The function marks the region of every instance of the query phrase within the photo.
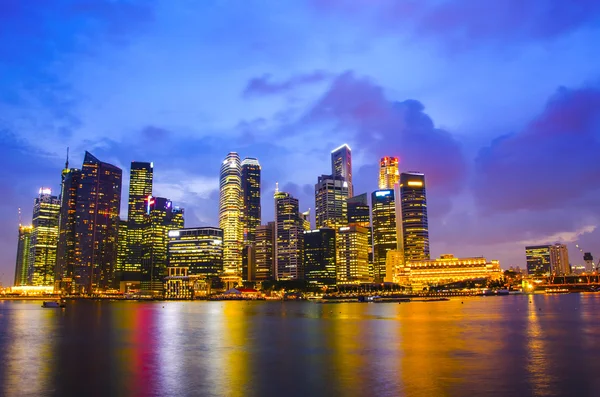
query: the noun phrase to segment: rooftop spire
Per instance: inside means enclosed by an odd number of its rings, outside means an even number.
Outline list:
[[[67,153],[66,158],[65,169],[69,169],[69,147],[67,147]]]

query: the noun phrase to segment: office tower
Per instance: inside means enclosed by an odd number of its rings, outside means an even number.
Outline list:
[[[222,274],[223,270],[223,232],[220,228],[208,227],[198,227],[194,228],[187,228],[168,231],[168,256],[169,268],[186,268],[189,275],[208,277],[216,277]]]
[[[568,250],[566,245],[558,243],[550,246],[550,256],[551,270],[553,274],[562,275],[566,275],[571,273],[568,254]]]
[[[372,227],[373,249],[373,277],[375,282],[382,282],[385,276],[387,251],[397,249],[397,235],[396,214],[394,190],[389,189],[385,190],[379,190],[372,193]]]
[[[332,174],[333,178],[347,182],[348,193],[347,197],[353,197],[352,170],[352,162],[351,149],[346,143],[331,151]]]
[[[275,259],[276,279],[281,280],[302,279],[304,276],[302,259],[303,239],[303,223],[298,208],[299,204],[297,199],[293,197],[288,193],[276,191],[274,196],[275,202],[275,219],[276,223],[275,230]]]
[[[125,264],[119,272],[117,278],[124,281],[140,280],[141,275],[143,242],[143,233],[147,226],[147,202],[149,197],[152,196],[153,184],[153,162],[148,162],[132,161],[130,171],[129,197],[128,201],[127,232],[126,248],[128,252],[128,258]]]
[[[404,251],[404,260],[408,261],[425,260],[430,258],[428,226],[425,178],[423,174],[414,172],[401,173],[400,178],[400,182],[396,188],[396,210],[399,231],[402,235],[402,240],[398,241],[399,247]]]
[[[368,232],[368,246],[369,264],[370,274],[373,275],[373,244],[371,223],[370,216],[370,208],[368,202],[367,194],[363,193],[347,200],[348,214],[348,219],[347,221],[348,225],[358,225],[366,228]]]
[[[68,293],[72,292],[73,280],[73,274],[75,266],[76,227],[77,221],[77,201],[79,186],[82,176],[81,170],[74,168],[68,168],[68,160],[62,173],[61,199],[61,203],[59,225],[59,233],[57,251],[57,258],[55,274],[55,285],[57,290]]]
[[[592,253],[586,252],[583,257],[585,264],[585,271],[588,272],[592,272],[596,270],[594,266]]]
[[[30,267],[29,264],[29,258],[31,235],[33,228],[32,226],[27,226],[19,225],[19,231],[16,263],[14,281],[14,286],[23,286],[28,285],[28,276]]]
[[[379,190],[394,189],[394,186],[400,181],[400,177],[398,165],[399,162],[397,157],[384,157],[380,160],[379,183]]]
[[[123,277],[123,273],[128,261],[129,256],[128,247],[127,235],[128,221],[121,219],[119,221],[118,233],[117,248],[117,259],[115,267],[115,278],[114,280],[115,288],[117,288],[117,284],[121,281],[133,281],[131,280],[127,280]]]
[[[339,228],[337,239],[337,284],[353,284],[368,283],[372,281],[369,274],[368,251],[368,229],[358,225],[352,225]]]
[[[322,175],[318,177],[318,181],[315,187],[315,206],[316,228],[323,228],[327,227],[336,229],[347,224],[347,201],[349,193],[348,183],[342,179],[335,179],[330,175]]]
[[[241,177],[243,204],[242,216],[244,240],[246,242],[253,243],[255,239],[255,231],[257,227],[261,225],[261,167],[257,159],[251,158],[245,158],[241,164]]]
[[[256,281],[256,250],[254,244],[248,244],[243,247],[242,254],[242,281]]]
[[[303,212],[300,213],[300,217],[302,222],[303,229],[304,231],[311,230],[310,211],[310,207],[307,211]]]
[[[36,286],[53,286],[56,261],[60,211],[60,201],[57,197],[52,195],[51,189],[47,188],[39,188],[39,197],[35,199],[33,211],[32,227],[29,256],[29,267],[31,271],[29,275],[29,284]]]
[[[538,246],[530,246],[526,247],[526,254],[527,268],[528,274],[533,275],[547,275],[551,274],[551,264],[550,245],[540,245]]]
[[[241,222],[243,205],[241,181],[241,168],[240,159],[237,153],[232,152],[227,155],[221,166],[220,173],[219,221],[219,225],[223,232],[223,258],[224,276],[228,278],[228,282],[234,284],[241,274],[242,266],[243,229]]]
[[[275,222],[268,222],[268,224],[259,226],[256,229],[255,249],[256,277],[256,281],[263,281],[272,279],[274,274],[274,248],[275,242],[274,238],[275,234]]]
[[[86,151],[81,172],[81,179],[77,190],[76,207],[75,244],[75,257],[73,273],[75,291],[87,294],[92,293],[98,289],[106,289],[111,285],[117,254],[118,227],[120,210],[122,173],[121,169],[115,166],[101,161]]]
[[[142,254],[141,285],[142,289],[147,291],[158,292],[162,291],[163,285],[163,279],[166,274],[167,263],[168,235],[169,231],[184,228],[183,218],[176,216],[177,212],[174,215],[172,202],[166,198],[150,196],[147,200],[146,205],[146,226],[143,230],[142,241]]]
[[[304,264],[305,280],[311,285],[319,287],[334,286],[336,283],[336,230],[329,228],[323,228],[314,230],[304,231]]]

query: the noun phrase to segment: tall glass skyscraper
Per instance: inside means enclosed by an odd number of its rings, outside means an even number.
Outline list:
[[[140,280],[140,275],[142,263],[142,259],[143,233],[147,226],[147,199],[152,195],[153,187],[153,163],[147,162],[131,161],[128,207],[128,221],[126,240],[126,246],[128,259],[122,269],[119,269],[118,277],[126,281]]]
[[[379,182],[379,190],[390,189],[394,189],[395,184],[399,183],[400,177],[398,165],[399,161],[397,157],[384,157],[380,159]]]
[[[219,217],[219,226],[223,231],[223,258],[224,276],[230,278],[229,282],[235,283],[235,278],[241,277],[242,267],[243,231],[242,218],[242,212],[244,204],[242,195],[241,172],[241,164],[239,155],[234,152],[230,152],[221,165],[220,176]]]
[[[347,201],[349,193],[348,183],[342,179],[336,179],[331,175],[322,175],[318,177],[318,181],[315,187],[315,206],[316,228],[325,228],[327,227],[335,229],[347,225]]]
[[[268,222],[268,224],[259,226],[256,230],[255,249],[256,281],[262,281],[274,278],[274,264],[275,238],[274,240],[275,232],[275,222]]]
[[[255,239],[256,228],[261,225],[261,167],[257,159],[251,158],[245,158],[241,164],[241,176],[243,205],[244,205],[242,214],[243,220],[243,226],[244,242],[249,243],[253,243]]]
[[[430,259],[427,208],[425,181],[424,173],[409,172],[400,174],[400,182],[397,187],[396,196],[398,199],[396,203],[396,212],[398,215],[399,229],[402,234],[402,247],[397,248],[403,250],[405,261],[425,260]]]
[[[32,226],[27,226],[19,225],[19,230],[16,265],[15,269],[14,286],[23,286],[28,285],[29,265],[29,253],[30,249],[31,235],[33,228]]]
[[[319,287],[332,286],[336,285],[336,230],[329,228],[324,228],[308,231],[304,231],[304,264],[305,278],[309,284]]]
[[[31,270],[29,277],[29,284],[36,286],[53,286],[55,270],[59,229],[60,203],[58,197],[52,195],[51,189],[47,188],[39,188],[39,197],[35,199],[33,211],[32,227],[29,256],[29,266]]]
[[[372,222],[373,244],[373,277],[375,282],[381,282],[385,279],[386,265],[386,259],[388,251],[397,249],[397,233],[396,214],[394,190],[388,189],[384,190],[379,190],[372,193]]]
[[[340,179],[347,182],[348,192],[348,198],[353,196],[352,167],[352,162],[351,149],[346,143],[334,149],[331,153],[332,175],[335,179]]]
[[[368,229],[358,225],[352,225],[339,228],[337,240],[337,284],[355,284],[368,283],[372,281],[369,273],[368,252]]]
[[[101,161],[86,151],[81,173],[81,179],[77,193],[76,206],[75,247],[74,280],[76,292],[90,293],[98,289],[105,289],[110,287],[117,256],[118,224],[120,220],[120,212],[122,173],[121,169],[113,165]]]
[[[303,262],[302,258],[303,252],[303,221],[299,212],[299,201],[288,193],[276,191],[274,196],[275,202],[275,222],[276,220],[275,233],[276,248],[275,256],[276,280],[282,280],[303,279],[304,275]]]

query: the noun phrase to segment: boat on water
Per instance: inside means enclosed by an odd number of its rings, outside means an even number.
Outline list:
[[[66,307],[66,302],[63,300],[59,301],[44,301],[42,305],[43,308],[62,308]]]
[[[566,288],[548,288],[550,289],[546,289],[545,292],[547,294],[559,294],[570,293],[570,290]]]

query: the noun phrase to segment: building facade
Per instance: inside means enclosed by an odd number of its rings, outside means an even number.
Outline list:
[[[245,158],[241,164],[241,177],[243,204],[242,216],[244,243],[254,243],[255,239],[256,228],[261,225],[261,167],[257,159],[253,158]]]
[[[344,144],[334,149],[331,153],[332,177],[339,180],[347,182],[348,193],[347,197],[353,197],[352,161],[351,148],[346,144]]]
[[[331,228],[335,229],[347,225],[347,202],[349,191],[348,183],[342,179],[337,179],[332,175],[322,175],[318,177],[318,181],[315,187],[315,215],[317,228]]]
[[[127,231],[126,240],[122,241],[127,253],[127,261],[121,266],[117,275],[120,280],[127,281],[137,280],[141,282],[141,277],[143,254],[143,238],[144,232],[147,227],[147,205],[148,199],[152,196],[153,186],[153,163],[149,162],[132,161],[130,171],[129,196],[128,200]]]
[[[379,176],[379,190],[394,189],[395,185],[399,183],[400,180],[399,167],[398,168],[399,161],[397,157],[384,157],[380,159]]]
[[[32,226],[29,255],[29,285],[38,286],[54,286],[54,280],[57,255],[57,249],[59,230],[60,206],[60,201],[57,197],[52,195],[51,189],[47,188],[39,188],[39,195],[35,200],[33,209]]]
[[[275,270],[274,265],[275,265],[274,256],[275,242],[274,238],[275,234],[275,222],[269,222],[265,225],[258,226],[256,230],[255,249],[256,277],[256,281],[262,281],[274,279]]]
[[[566,245],[558,243],[550,246],[550,257],[551,269],[553,274],[562,275],[567,275],[571,273],[568,253],[568,249]]]
[[[402,237],[399,242],[403,250],[405,260],[410,261],[425,260],[430,258],[427,206],[425,182],[424,174],[414,172],[400,173],[400,182],[396,188],[396,212]]]
[[[302,259],[303,249],[303,231],[304,233],[303,221],[300,215],[298,199],[295,198],[288,193],[276,191],[274,196],[275,202],[275,268],[275,276],[277,280],[291,280],[304,278],[304,272]]]
[[[223,272],[223,232],[220,228],[208,227],[195,227],[168,231],[168,256],[169,268],[177,268],[186,269],[186,275],[201,276],[204,278],[209,277],[219,277]]]
[[[242,265],[243,232],[242,219],[243,204],[241,178],[241,163],[238,153],[230,152],[221,165],[220,176],[219,217],[219,226],[223,232],[223,268],[224,276],[229,277],[234,284],[236,279],[241,279]]]
[[[355,225],[338,228],[337,245],[337,285],[352,284],[370,283],[372,280],[369,273],[368,252],[368,230],[362,226]]]
[[[323,287],[334,286],[336,283],[336,229],[326,228],[304,231],[304,264],[305,280],[311,285],[318,287]]]
[[[118,226],[120,219],[120,213],[122,172],[120,168],[101,161],[86,151],[83,164],[76,202],[75,249],[75,259],[73,273],[74,288],[76,292],[87,294],[110,287],[117,256]]]
[[[31,235],[33,228],[32,226],[26,226],[20,225],[19,230],[16,262],[14,280],[14,286],[26,286],[29,282],[28,278],[30,271],[30,264],[29,260],[30,256],[29,254],[31,245]]]
[[[566,275],[571,273],[568,255],[568,251],[566,245],[557,243],[553,245],[546,245],[530,246],[526,247],[527,272],[531,275],[548,275],[552,274],[559,275]]]
[[[375,282],[381,282],[385,278],[387,251],[398,249],[397,242],[397,238],[396,207],[394,190],[387,189],[385,190],[379,190],[372,193],[372,227],[373,249],[373,278]]]

